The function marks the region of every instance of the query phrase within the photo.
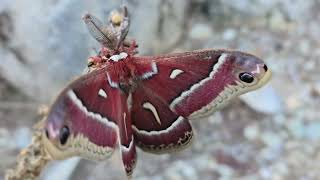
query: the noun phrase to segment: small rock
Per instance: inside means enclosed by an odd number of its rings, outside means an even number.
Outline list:
[[[237,35],[237,31],[233,29],[226,29],[223,34],[223,39],[227,41],[231,41],[235,39]]]
[[[294,95],[291,96],[286,99],[286,104],[289,110],[290,109],[292,111],[296,109],[297,109],[302,106],[302,104],[300,100]]]
[[[313,122],[307,125],[306,126],[305,134],[306,138],[310,139],[311,140],[319,140],[320,138],[320,122],[316,121],[318,122]]]
[[[274,149],[267,147],[269,148],[265,148],[260,151],[258,156],[260,157],[257,159],[264,161],[264,162],[267,161],[274,161],[278,160],[278,159],[281,155],[279,150]]]
[[[260,134],[260,132],[259,128],[255,123],[254,125],[250,125],[245,128],[244,131],[244,136],[249,140],[254,140],[258,138]]]
[[[272,175],[272,172],[270,168],[264,167],[265,168],[261,168],[259,171],[260,176],[264,179],[271,179]]]
[[[203,40],[208,39],[212,34],[213,33],[211,27],[207,24],[195,24],[192,28],[190,32],[190,36],[192,39]]]
[[[287,165],[288,164],[286,164],[282,162],[277,162],[277,163],[273,165],[273,171],[278,173],[278,175],[285,176],[289,174],[289,169]]]
[[[320,83],[319,83],[312,85],[310,94],[314,97],[320,97]]]
[[[286,124],[288,124],[288,128],[291,134],[296,138],[303,138],[305,135],[305,127],[304,123],[300,120],[292,120],[294,121],[290,121]]]
[[[66,180],[71,179],[72,174],[75,169],[80,161],[82,159],[78,157],[74,157],[76,158],[72,158],[65,160],[59,161],[55,161],[49,164],[48,168],[42,174],[42,178],[39,178],[45,180],[57,179],[62,180]]]
[[[272,178],[270,179],[275,180],[284,180],[284,177],[282,175],[275,173],[273,173],[272,176]]]
[[[211,124],[215,124],[217,125],[222,123],[223,121],[222,113],[219,111],[217,112],[216,112],[212,115],[208,117],[208,122]]]
[[[270,85],[266,85],[266,86],[258,90],[245,94],[240,96],[240,99],[244,101],[247,105],[253,109],[258,112],[269,114],[275,114],[282,113],[283,111],[283,101],[282,99]]]
[[[217,165],[217,170],[219,173],[221,177],[219,178],[222,179],[228,179],[232,178],[233,174],[234,174],[234,170],[228,166],[226,165],[219,165],[218,167]]]
[[[303,69],[308,72],[309,71],[310,71],[314,70],[317,66],[317,62],[312,60],[306,60],[303,66]],[[306,53],[305,53],[305,54],[309,55]]]
[[[309,55],[310,53],[311,48],[310,46],[310,42],[308,40],[304,40],[300,42],[298,47],[302,54]],[[312,68],[312,66],[309,66],[316,61],[308,61],[307,63],[311,64],[309,65],[307,65],[307,68]]]
[[[167,174],[167,179],[174,180],[178,180],[182,179],[187,180],[185,179],[189,180],[198,179],[198,177],[195,168],[191,165],[186,163],[182,161],[177,161],[179,162],[174,163],[169,170]]]
[[[277,31],[282,31],[287,29],[288,28],[288,24],[285,19],[284,15],[279,11],[274,11],[271,16],[269,20],[270,24],[270,28]]]
[[[285,124],[286,122],[287,124],[287,117],[283,114],[276,114],[273,118],[273,120],[276,124],[280,126]]]
[[[272,147],[270,148],[277,149],[282,145],[282,140],[280,136],[272,132],[266,132],[261,135],[262,140],[266,145]]]

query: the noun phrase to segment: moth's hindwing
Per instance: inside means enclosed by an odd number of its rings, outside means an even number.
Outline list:
[[[161,97],[155,96],[152,92],[142,87],[137,89],[133,94],[133,105],[132,110],[133,126],[133,130],[135,137],[136,142],[139,147],[145,151],[153,153],[165,153],[180,150],[186,147],[191,141],[193,134],[192,128],[189,122],[186,118],[182,117],[171,111],[168,105],[162,101]]]

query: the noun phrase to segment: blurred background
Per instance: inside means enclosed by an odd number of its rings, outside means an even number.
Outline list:
[[[309,180],[320,179],[320,113],[319,109],[320,101],[320,0],[227,0],[152,0],[126,0],[131,17],[131,26],[129,37],[135,38],[139,45],[140,55],[150,55],[206,48],[232,48],[252,53],[264,59],[273,73],[272,81],[264,88],[236,99],[221,111],[208,118],[192,122],[196,135],[195,140],[191,147],[177,154],[153,155],[138,150],[138,162],[133,177],[140,180],[187,180],[202,179],[206,180],[219,179],[271,179],[275,180],[290,179]],[[87,11],[106,21],[111,10],[119,7],[122,2],[114,0],[35,0],[31,1],[9,0],[0,0],[0,176],[2,180],[6,168],[14,167],[16,156],[19,151],[31,142],[32,126],[39,120],[38,109],[40,105],[49,105],[68,82],[82,73],[88,57],[95,54],[94,48],[99,49],[99,44],[89,35],[81,17]],[[98,163],[77,158],[51,163],[43,173],[40,179],[125,179],[123,168],[117,151],[112,158],[107,161]]]

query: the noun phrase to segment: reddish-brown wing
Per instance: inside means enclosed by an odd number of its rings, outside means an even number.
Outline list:
[[[51,127],[58,130],[65,124],[70,130],[72,135],[77,138],[78,134],[87,139],[97,147],[106,147],[114,149],[117,142],[119,142],[122,158],[127,174],[130,175],[134,167],[136,160],[136,155],[135,144],[131,124],[132,124],[131,115],[127,105],[127,95],[123,93],[118,89],[110,87],[109,83],[107,79],[106,69],[100,69],[81,77],[69,85],[61,94],[52,108],[47,120],[47,127]],[[79,153],[73,155],[84,156],[82,157],[90,158],[91,148],[88,148],[89,153],[85,149],[75,150]],[[78,143],[82,147],[86,145]]]
[[[209,51],[198,53],[184,53],[153,57],[136,57],[135,61],[138,67],[154,67],[148,72],[146,71],[140,76],[142,80],[137,87],[132,95],[133,99],[132,115],[133,121],[133,128],[137,145],[146,151],[156,153],[160,153],[178,150],[185,147],[192,140],[192,128],[187,118],[192,111],[197,102],[193,102],[189,101],[187,106],[182,109],[171,109],[170,104],[184,92],[191,88],[195,84],[208,77],[214,66],[218,61],[221,54],[219,51],[215,52]]]

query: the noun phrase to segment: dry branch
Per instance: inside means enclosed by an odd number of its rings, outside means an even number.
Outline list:
[[[16,166],[12,169],[7,170],[5,177],[5,180],[18,180],[22,179],[25,180],[29,180],[38,179],[39,176],[41,172],[47,163],[51,160],[50,158],[44,149],[44,147],[42,143],[42,130],[41,130],[43,126],[42,124],[43,120],[38,124],[37,124],[34,131],[32,139],[32,143],[27,147],[21,151],[17,158],[17,162]]]

